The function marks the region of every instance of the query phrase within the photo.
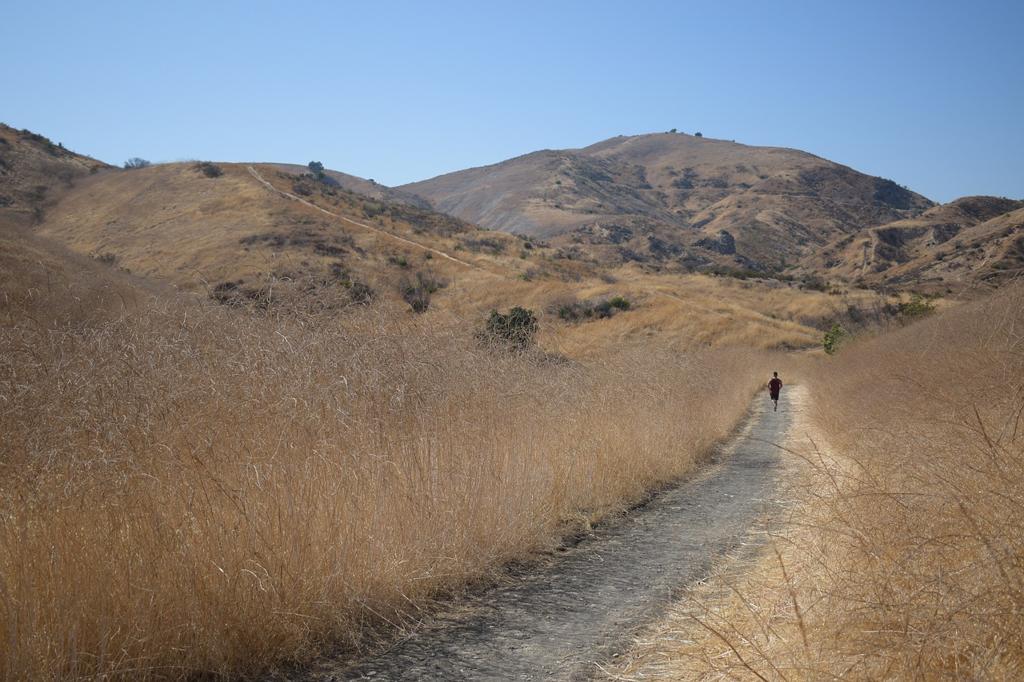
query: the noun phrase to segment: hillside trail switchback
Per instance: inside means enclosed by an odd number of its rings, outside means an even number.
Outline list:
[[[383,651],[352,663],[323,658],[310,667],[285,675],[290,681],[393,680],[587,680],[600,672],[600,665],[625,648],[638,628],[655,620],[682,590],[708,577],[714,564],[728,554],[751,552],[761,545],[763,522],[781,508],[779,479],[783,473],[782,446],[799,425],[806,392],[802,385],[785,388],[775,413],[766,393],[758,393],[743,424],[703,467],[682,481],[653,495],[645,504],[595,527],[587,538],[477,594],[461,599],[398,639]]]

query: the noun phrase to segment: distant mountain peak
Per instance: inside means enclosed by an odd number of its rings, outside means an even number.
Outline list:
[[[664,265],[679,264],[684,267],[728,263],[771,270],[794,261],[835,238],[877,224],[914,216],[934,205],[929,200],[886,179],[876,178],[797,149],[753,146],[676,132],[658,132],[609,138],[579,149],[545,150],[403,186],[405,190],[423,197],[439,210],[492,229],[542,236],[586,247],[593,257],[606,261],[638,261]],[[735,238],[735,255],[708,248],[723,230]],[[615,243],[604,241],[602,234],[617,234]]]

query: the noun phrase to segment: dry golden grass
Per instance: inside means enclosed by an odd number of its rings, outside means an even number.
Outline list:
[[[81,325],[120,314],[127,309],[136,310],[147,297],[161,291],[160,287],[76,253],[20,229],[0,230],[0,324],[12,326],[29,322],[44,328],[70,324]]]
[[[119,264],[140,275],[163,279],[185,289],[203,290],[218,282],[242,278],[248,281],[264,280],[278,272],[320,272],[333,264],[340,264],[369,280],[379,280],[382,290],[389,278],[384,275],[389,257],[400,256],[419,267],[427,266],[447,277],[466,269],[438,256],[426,262],[427,251],[388,235],[393,235],[445,251],[454,251],[460,242],[455,236],[433,233],[415,234],[416,224],[382,214],[367,218],[362,209],[381,204],[343,192],[310,195],[304,199],[336,215],[332,215],[270,190],[250,173],[248,164],[221,164],[222,176],[208,179],[190,163],[175,163],[128,171],[113,172],[83,179],[49,214],[40,232],[83,254],[108,253],[116,255]],[[254,168],[280,192],[292,192],[295,177],[263,165]],[[459,251],[458,256],[474,268],[487,269],[510,259]],[[496,238],[510,243],[518,241],[506,234]],[[335,191],[309,182],[310,186],[326,191]]]
[[[1024,288],[1016,286],[980,303],[964,306],[881,338],[845,349],[835,358],[809,367],[810,415],[817,444],[794,447],[794,460],[803,469],[791,494],[795,501],[785,528],[776,528],[766,556],[757,566],[733,568],[702,588],[640,643],[617,672],[626,679],[1020,679],[1024,672],[1024,406]]]
[[[850,290],[838,295],[787,286],[694,274],[688,275],[652,274],[637,268],[623,268],[612,272],[611,282],[596,278],[573,282],[541,280],[535,282],[511,281],[467,273],[459,276],[438,297],[438,305],[468,319],[492,308],[522,305],[550,314],[552,306],[562,300],[599,300],[622,294],[635,306],[631,310],[607,320],[569,326],[554,319],[547,329],[545,343],[577,358],[599,355],[610,347],[639,349],[655,347],[679,352],[711,347],[742,347],[754,349],[812,348],[820,346],[822,333],[819,328],[843,316],[852,305],[877,318],[875,325],[886,321],[878,311],[889,299],[872,291]]]
[[[40,281],[29,248],[9,262],[22,274],[6,278],[0,333],[0,669],[3,679],[158,678],[254,674],[284,660],[302,660],[327,645],[358,645],[381,627],[410,620],[429,599],[494,573],[505,562],[550,546],[574,519],[592,518],[636,500],[649,488],[686,472],[744,412],[753,386],[755,357],[743,351],[708,351],[698,354],[620,351],[583,364],[539,353],[516,355],[481,345],[466,322],[440,313],[415,319],[380,306],[339,316],[261,314],[157,296],[126,306],[116,292],[91,299],[89,315],[75,313],[79,291],[98,276],[50,254],[51,263],[74,272],[45,289],[24,282]]]
[[[16,130],[0,122],[0,188],[3,199],[0,203],[0,229],[33,225],[41,221],[58,198],[90,172],[105,172],[106,165],[94,159],[77,154],[41,136],[26,130]]]

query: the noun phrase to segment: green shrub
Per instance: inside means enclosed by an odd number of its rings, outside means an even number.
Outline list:
[[[148,167],[152,164],[150,161],[138,157],[134,157],[124,162],[124,169],[138,169]]]
[[[522,351],[533,345],[535,335],[538,329],[538,323],[535,314],[530,310],[518,306],[510,309],[507,314],[500,313],[496,310],[492,310],[486,323],[484,337],[492,341],[500,343],[513,350]]]
[[[934,303],[918,294],[913,294],[910,302],[901,302],[898,306],[898,310],[901,315],[912,318],[923,317],[928,315],[935,311]]]
[[[384,204],[376,202],[369,201],[364,203],[363,210],[364,216],[368,218],[375,218],[385,212],[387,208]]]
[[[836,353],[841,345],[849,338],[849,333],[838,323],[833,323],[832,327],[826,332],[823,338],[823,346],[824,350],[827,354],[832,355]]]
[[[609,300],[609,304],[614,308],[625,311],[631,309],[631,304],[629,300],[621,296],[616,296]]]
[[[615,296],[610,299],[594,301],[570,301],[556,305],[554,309],[560,319],[567,322],[579,322],[594,319],[604,319],[612,317],[618,312],[630,309],[631,303],[625,298],[621,296]]]

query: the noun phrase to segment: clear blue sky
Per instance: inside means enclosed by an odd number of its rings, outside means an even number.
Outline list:
[[[1024,197],[1024,1],[904,2],[784,2],[419,2],[63,2],[6,2],[0,27],[0,121],[41,132],[73,149],[116,164],[134,155],[161,162],[181,159],[310,161],[394,185],[543,148],[582,146],[615,135],[678,129],[745,143],[797,147],[909,186],[939,201],[971,193]]]

